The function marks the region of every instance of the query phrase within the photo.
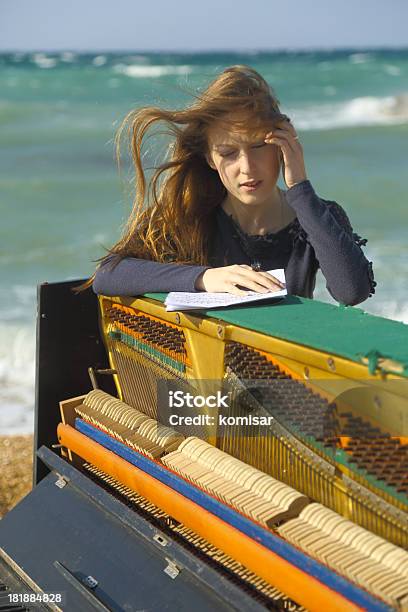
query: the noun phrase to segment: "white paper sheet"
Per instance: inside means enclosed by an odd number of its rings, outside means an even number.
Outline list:
[[[277,291],[270,291],[267,293],[260,293],[253,291],[248,291],[245,296],[237,296],[228,293],[192,292],[170,292],[165,301],[167,311],[202,309],[208,309],[249,303],[257,301],[270,300],[274,298],[281,298],[287,295],[287,291],[285,287],[284,289]],[[268,270],[268,272],[284,283],[286,283],[284,269]]]

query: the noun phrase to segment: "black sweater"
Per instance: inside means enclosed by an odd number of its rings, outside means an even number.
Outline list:
[[[318,198],[310,182],[305,180],[286,191],[286,200],[296,213],[297,218],[285,228],[274,234],[256,237],[246,235],[221,208],[217,210],[215,228],[210,254],[210,263],[214,267],[236,264],[253,264],[255,259],[263,270],[284,267],[288,294],[312,298],[315,285],[316,273],[319,267],[326,279],[326,287],[334,299],[345,305],[355,305],[362,302],[374,293],[376,284],[373,276],[372,263],[367,260],[361,248],[367,241],[354,233],[347,215],[339,204]],[[210,266],[187,265],[172,263],[162,263],[129,257],[112,266],[114,256],[103,262],[97,271],[93,286],[95,293],[109,295],[138,295],[149,292],[194,291],[196,278]]]

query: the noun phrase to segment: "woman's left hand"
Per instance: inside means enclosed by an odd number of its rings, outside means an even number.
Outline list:
[[[299,140],[295,129],[288,119],[278,122],[274,130],[266,134],[265,141],[268,144],[274,144],[278,146],[282,152],[284,162],[283,169],[283,176],[288,189],[301,182],[307,179],[302,146]]]

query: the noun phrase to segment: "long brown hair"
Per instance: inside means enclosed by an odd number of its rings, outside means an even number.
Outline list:
[[[233,123],[234,129],[248,132],[248,119],[251,131],[270,130],[275,123],[284,117],[279,110],[279,102],[267,82],[252,68],[245,66],[233,66],[224,70],[207,88],[203,93],[196,95],[193,104],[181,110],[169,110],[153,107],[145,107],[131,111],[124,120],[116,136],[116,151],[119,164],[121,147],[124,136],[128,139],[136,175],[135,196],[132,210],[120,240],[98,261],[102,262],[114,255],[113,264],[126,257],[142,258],[162,262],[173,262],[204,265],[208,263],[209,245],[214,210],[225,200],[226,192],[217,172],[208,165],[207,129],[216,121],[229,122],[229,115],[236,113]],[[142,162],[142,145],[147,134],[154,124],[158,127],[164,123],[172,139],[166,159],[157,166],[148,184]],[[84,289],[92,285],[94,275],[78,289]],[[242,119],[236,120],[237,113]]]

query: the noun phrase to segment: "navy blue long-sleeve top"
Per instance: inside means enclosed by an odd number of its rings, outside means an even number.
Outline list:
[[[285,268],[286,286],[289,294],[312,298],[319,266],[325,278],[328,291],[335,300],[346,305],[357,305],[375,293],[375,283],[371,263],[367,260],[361,248],[367,241],[354,233],[347,215],[341,206],[335,202],[318,198],[309,180],[305,180],[289,189],[285,195],[288,203],[296,213],[296,219],[278,232],[259,236],[250,236],[244,233],[221,207],[216,210],[214,232],[209,255],[209,266],[163,263],[129,257],[114,262],[115,256],[109,258],[98,268],[93,284],[93,289],[97,294],[133,296],[149,292],[196,291],[195,283],[200,274],[208,268],[238,264],[258,265],[261,270]]]

